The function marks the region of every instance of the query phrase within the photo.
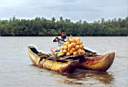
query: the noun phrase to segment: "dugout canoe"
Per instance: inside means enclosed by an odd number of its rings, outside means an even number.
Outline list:
[[[98,54],[91,55],[87,55],[74,57],[70,56],[68,57],[67,55],[65,58],[61,57],[62,58],[57,58],[57,61],[56,58],[52,57],[48,54],[40,53],[35,47],[31,46],[29,46],[28,49],[28,53],[29,57],[33,63],[35,65],[41,68],[43,68],[57,72],[61,73],[68,72],[66,73],[72,72],[77,68],[81,68],[83,69],[96,71],[100,71],[104,72],[109,69],[113,62],[115,57],[115,52],[113,52],[103,55],[96,55]],[[91,53],[90,51],[87,52]]]
[[[47,54],[41,53],[34,47],[30,46],[28,48],[28,53],[29,57],[34,65],[38,67],[46,69],[60,73],[69,73],[74,71],[77,64],[77,62],[76,61],[72,61],[60,60],[53,60],[55,59],[51,57]]]

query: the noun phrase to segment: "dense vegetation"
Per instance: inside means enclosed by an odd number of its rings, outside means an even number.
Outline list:
[[[56,20],[54,17],[50,20],[43,18],[36,17],[35,19],[17,19],[14,17],[9,20],[0,20],[0,36],[48,36],[59,35],[62,31],[67,33],[68,35],[81,36],[114,36],[128,36],[128,17],[127,17],[123,19],[119,18],[120,19],[115,19],[104,21],[106,20],[102,19],[98,21],[92,22],[94,23],[89,23],[85,21],[72,22],[70,19],[63,19],[61,16],[59,20]]]

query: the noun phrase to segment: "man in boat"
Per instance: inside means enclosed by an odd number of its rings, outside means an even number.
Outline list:
[[[55,37],[53,40],[53,42],[58,42],[59,49],[58,47],[58,49],[54,48],[51,49],[52,53],[59,52],[60,52],[60,46],[64,45],[62,44],[67,41],[67,36],[65,32],[61,32],[60,36]]]
[[[65,32],[61,32],[61,36],[55,37],[55,39],[53,39],[53,42],[58,42],[59,47],[60,46],[63,45],[64,42],[66,42],[67,36]]]

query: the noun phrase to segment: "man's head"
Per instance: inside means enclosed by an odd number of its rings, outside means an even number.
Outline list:
[[[62,37],[67,35],[66,34],[65,32],[61,32],[61,35]]]

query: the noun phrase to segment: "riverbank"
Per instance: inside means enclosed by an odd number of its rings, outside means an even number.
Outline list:
[[[36,17],[35,19],[18,19],[14,17],[9,20],[0,20],[0,36],[56,36],[60,35],[61,32],[66,32],[66,33],[69,37],[70,35],[75,36],[128,36],[128,17],[123,18],[113,19],[109,20],[101,19],[97,21],[91,22],[93,23],[87,23],[89,22],[78,20],[80,21],[74,22],[69,19],[65,19],[62,17],[58,20],[53,17],[52,19],[48,19]]]

